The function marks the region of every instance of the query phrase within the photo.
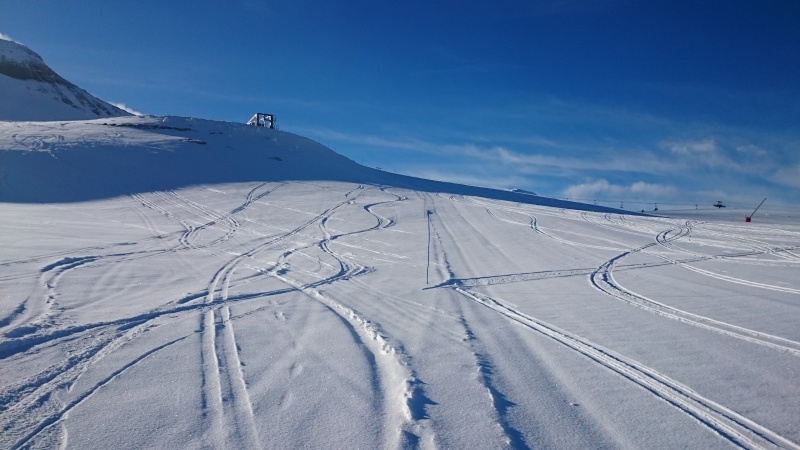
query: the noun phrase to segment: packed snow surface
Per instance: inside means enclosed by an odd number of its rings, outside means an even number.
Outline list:
[[[639,216],[520,193],[493,191],[402,177],[364,168],[311,141],[279,131],[179,118],[126,118],[83,122],[0,122],[0,425],[0,448],[634,448],[800,448],[800,227],[797,215],[764,209],[748,224],[742,211],[691,210],[660,217]]]

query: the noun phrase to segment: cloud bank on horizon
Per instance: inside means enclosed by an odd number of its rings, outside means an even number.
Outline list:
[[[43,9],[21,0],[6,1],[0,29],[27,42],[59,73],[101,98],[121,99],[126,110],[244,122],[256,110],[277,113],[279,127],[314,138],[356,161],[400,173],[499,188],[519,188],[551,196],[600,202],[686,205],[722,200],[748,204],[767,196],[775,202],[797,206],[800,195],[800,106],[800,3],[781,0],[764,5],[681,1],[669,5],[627,0],[591,4],[569,1],[510,2],[468,5],[445,2],[431,6],[422,3],[333,5],[316,0],[285,4],[254,0],[232,2],[223,8],[178,1],[163,6],[159,15],[125,3],[112,11],[98,0],[87,1],[80,9],[54,2]]]

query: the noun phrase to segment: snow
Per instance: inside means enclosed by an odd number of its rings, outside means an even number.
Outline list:
[[[365,168],[306,138],[275,130],[180,117],[128,117],[58,122],[0,122],[0,448],[731,448],[800,448],[800,327],[800,227],[796,213],[765,207],[747,224],[744,211],[702,209],[645,216],[529,195],[420,180]]]
[[[542,197],[523,190],[501,191],[414,178],[363,167],[311,140],[278,130],[182,117],[113,117],[122,111],[95,114],[107,105],[60,78],[26,47],[0,39],[3,69],[27,67],[50,81],[0,75],[0,120],[0,138],[0,448],[711,448],[800,448],[800,327],[800,218],[796,212],[764,206],[749,224],[743,218],[753,212],[730,208],[671,211],[652,216]]]
[[[47,66],[39,55],[23,45],[0,37],[0,120],[13,120],[17,121],[32,120],[45,121],[91,119],[106,117],[125,116],[129,113],[94,97],[63,78]]]

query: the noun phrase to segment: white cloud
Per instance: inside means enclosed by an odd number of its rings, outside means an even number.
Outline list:
[[[112,102],[109,103],[125,111],[137,116],[143,116],[146,115],[133,109],[122,103]]]
[[[762,148],[752,144],[747,144],[736,147],[737,152],[741,155],[748,157],[765,158],[769,156],[769,152],[768,152]]]
[[[4,40],[13,42],[17,42],[14,40],[9,36],[3,33],[0,33],[0,40]]]
[[[645,195],[651,198],[667,197],[671,197],[678,193],[676,188],[672,186],[659,184],[649,183],[641,181],[636,181],[629,186],[630,193]]]
[[[676,142],[668,142],[664,144],[671,152],[680,155],[688,155],[692,156],[703,155],[714,155],[718,153],[718,148],[716,142],[712,139]]]
[[[683,166],[677,166],[674,161],[660,159],[651,151],[644,149],[597,148],[591,144],[582,145],[562,143],[535,137],[529,139],[519,138],[515,141],[524,146],[534,144],[539,147],[547,147],[551,154],[540,152],[526,153],[510,149],[501,145],[478,145],[470,142],[459,144],[440,144],[414,138],[399,137],[395,138],[371,135],[349,134],[321,129],[303,130],[307,135],[321,140],[383,148],[414,151],[461,158],[469,158],[494,164],[500,164],[513,169],[516,173],[574,176],[579,172],[586,171],[641,172],[653,174],[660,174],[665,172],[683,170]]]
[[[650,183],[639,181],[626,185],[620,185],[611,183],[605,179],[599,179],[593,181],[574,185],[567,187],[563,192],[564,196],[571,199],[585,200],[600,199],[611,199],[648,200],[655,201],[674,198],[678,194],[678,190],[674,186]]]
[[[726,134],[720,130],[688,131],[680,134],[693,134],[696,138],[674,136],[656,142],[626,144],[608,140],[552,140],[534,135],[529,139],[524,136],[499,136],[493,139],[477,135],[465,135],[458,138],[461,142],[440,143],[412,135],[387,136],[317,130],[307,130],[307,135],[343,144],[338,149],[354,145],[395,154],[404,153],[412,160],[417,160],[425,154],[435,155],[429,165],[438,166],[436,172],[419,170],[401,172],[447,181],[500,188],[518,187],[555,196],[561,196],[588,201],[608,199],[635,203],[672,202],[690,203],[745,196],[755,190],[764,191],[763,182],[775,183],[793,189],[800,187],[800,164],[795,153],[790,151],[798,143],[794,136],[737,135],[731,130]]]
[[[745,172],[753,169],[752,165],[744,164],[741,163],[741,158],[736,158],[729,154],[733,151],[730,144],[724,145],[711,138],[693,140],[671,141],[660,142],[660,146],[667,149],[678,162],[686,167],[703,166],[714,169],[725,169],[729,171],[740,172]],[[739,157],[748,154],[744,146],[740,146],[736,149],[739,153]]]
[[[526,187],[530,184],[530,180],[525,177],[505,174],[503,175],[472,173],[468,173],[465,171],[455,171],[457,172],[444,171],[423,167],[413,168],[404,168],[403,172],[410,175],[421,178],[474,186],[493,188],[504,190],[513,188]]]
[[[800,164],[782,168],[778,170],[770,177],[772,181],[782,185],[798,188],[800,188]]]

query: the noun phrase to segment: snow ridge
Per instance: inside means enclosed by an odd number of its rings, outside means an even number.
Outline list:
[[[0,105],[0,120],[16,121],[29,120],[43,121],[88,119],[123,116],[130,115],[126,111],[100,100],[66,80],[50,68],[39,55],[23,45],[12,41],[0,39],[0,94],[4,98]]]

